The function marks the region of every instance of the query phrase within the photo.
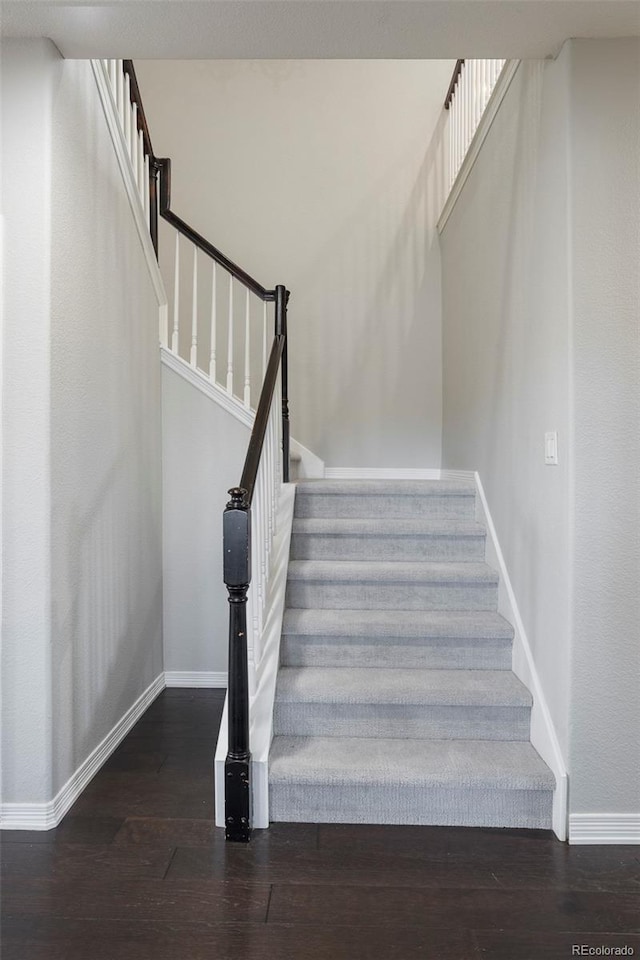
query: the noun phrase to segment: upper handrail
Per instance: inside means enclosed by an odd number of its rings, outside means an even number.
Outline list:
[[[448,110],[451,104],[454,94],[465,60],[459,58],[456,62],[449,87],[447,93],[444,103],[444,109]]]
[[[150,171],[153,178],[159,177],[159,214],[204,253],[225,269],[229,274],[240,282],[260,299],[266,302],[275,301],[275,291],[266,288],[203,237],[192,227],[170,209],[171,193],[171,160],[167,158],[158,158],[154,153],[141,94],[132,60],[122,60],[123,70],[129,77],[131,102],[137,105],[137,113],[138,129],[142,131],[145,151],[149,155]],[[158,249],[157,226],[152,219],[151,232],[156,254]],[[155,210],[154,206],[155,190],[151,190],[153,196],[151,204],[152,217]]]

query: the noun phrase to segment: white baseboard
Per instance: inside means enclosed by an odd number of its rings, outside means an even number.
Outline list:
[[[323,461],[311,451],[298,441],[291,437],[290,444],[290,450],[292,454],[297,454],[300,458],[300,462],[298,466],[298,475],[299,479],[323,478],[325,475],[325,465]]]
[[[468,481],[475,482],[476,475],[474,471],[466,470],[462,470],[440,469],[440,479],[445,480],[458,481]]]
[[[534,659],[493,521],[479,474],[475,472],[475,477],[478,496],[478,515],[487,526],[487,561],[498,569],[500,575],[499,612],[513,625],[515,633],[513,649],[513,671],[529,690],[533,698],[531,717],[531,743],[554,774],[556,781],[553,804],[552,821],[553,830],[561,841],[567,840],[568,786],[567,771],[552,720],[535,665]]]
[[[440,479],[441,471],[437,469],[407,468],[378,468],[356,467],[326,467],[324,475],[328,479],[409,479],[418,480],[423,479],[427,480]]]
[[[72,775],[52,801],[40,803],[3,803],[0,808],[0,827],[4,829],[45,831],[56,827],[90,781],[150,705],[162,691],[165,685],[165,676],[162,672],[149,686],[115,725],[109,733]]]
[[[640,813],[633,814],[571,814],[569,818],[569,843],[574,845],[603,844],[613,844],[636,845],[640,844]]]
[[[166,688],[227,688],[227,671],[166,671],[164,675],[165,681]]]
[[[161,362],[195,387],[250,429],[253,427],[256,412],[248,408],[238,399],[230,394],[221,386],[210,379],[206,373],[192,366],[165,346],[161,345],[160,350]]]

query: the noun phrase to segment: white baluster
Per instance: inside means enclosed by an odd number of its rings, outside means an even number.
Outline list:
[[[481,103],[481,81],[480,77],[482,60],[474,60],[474,133],[477,128],[480,118],[482,110]]]
[[[176,230],[174,280],[173,326],[171,346],[171,351],[177,355],[179,346],[179,299],[180,293],[179,289],[180,285],[180,250],[179,239],[180,235]]]
[[[150,192],[149,188],[150,180],[150,167],[148,154],[144,154],[143,179],[143,203],[146,222],[149,227],[150,224]]]
[[[229,303],[228,326],[228,342],[227,365],[227,371],[226,390],[229,395],[233,396],[233,348],[234,316],[233,281],[233,278],[230,274],[229,279]]]
[[[216,351],[217,329],[217,277],[216,262],[212,260],[212,284],[211,307],[210,330],[210,348],[209,377],[215,384],[216,380]]]
[[[109,74],[109,79],[112,91],[114,95],[114,99],[116,98],[117,86],[117,77],[118,61],[114,59],[108,60]]]
[[[263,301],[263,320],[262,343],[262,381],[263,383],[266,375],[267,359],[267,327],[268,323],[267,302]]]
[[[122,60],[117,60],[117,67],[116,90],[116,104],[120,120],[121,128],[124,133],[124,119],[125,115],[124,106],[124,77]]]
[[[138,187],[142,204],[144,209],[145,193],[149,191],[145,191],[145,159],[143,134],[142,130],[138,130],[137,147],[137,153]]]
[[[198,311],[198,289],[197,266],[197,248],[194,244],[193,249],[193,274],[192,297],[192,317],[191,336],[190,363],[195,369],[197,366],[197,333]]]
[[[250,395],[251,391],[250,386],[250,291],[246,287],[245,310],[245,338],[244,361],[244,389],[243,400],[245,407],[250,408]]]
[[[480,116],[484,111],[487,100],[487,60],[484,59],[480,61],[480,89],[481,93],[480,98]]]
[[[134,176],[139,189],[138,176],[138,160],[137,156],[138,142],[138,125],[137,120],[138,108],[136,103],[132,103],[131,108],[130,150],[130,156],[134,172]]]
[[[266,603],[267,561],[267,534],[266,511],[266,492],[267,488],[266,477],[266,462],[264,452],[261,459],[260,482],[260,512],[258,537],[260,545],[261,589],[261,595],[262,611],[264,612]]]
[[[123,123],[126,147],[130,158],[131,158],[131,120],[130,83],[130,79],[129,74],[124,74],[124,81],[123,104]]]

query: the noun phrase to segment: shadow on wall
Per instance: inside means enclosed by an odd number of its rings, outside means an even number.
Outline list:
[[[439,243],[435,226],[444,198],[445,168],[441,134],[446,118],[443,113],[423,161],[417,167],[415,147],[387,172],[308,265],[307,272],[296,277],[290,331],[294,360],[291,389],[295,435],[333,465],[439,467],[441,430],[441,308]],[[322,404],[309,405],[306,401],[310,394],[322,398]],[[331,291],[344,291],[345,297],[331,297]],[[295,325],[295,317],[304,317],[304,327]],[[331,304],[328,317],[320,311],[327,303]],[[318,381],[318,387],[309,389],[309,382]]]

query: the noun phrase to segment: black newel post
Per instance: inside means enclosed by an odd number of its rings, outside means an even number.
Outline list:
[[[229,632],[228,697],[228,752],[225,763],[225,824],[227,841],[249,842],[251,833],[250,792],[249,704],[247,644],[247,593],[251,578],[250,563],[250,509],[246,500],[246,490],[233,487],[229,492],[231,497],[223,516],[224,580],[228,590],[230,609]]]
[[[275,327],[275,336],[284,336],[284,344],[281,365],[282,399],[282,442],[283,464],[283,482],[289,483],[290,455],[290,429],[288,399],[288,358],[287,335],[287,306],[290,294],[282,284],[275,287],[276,294]]]

